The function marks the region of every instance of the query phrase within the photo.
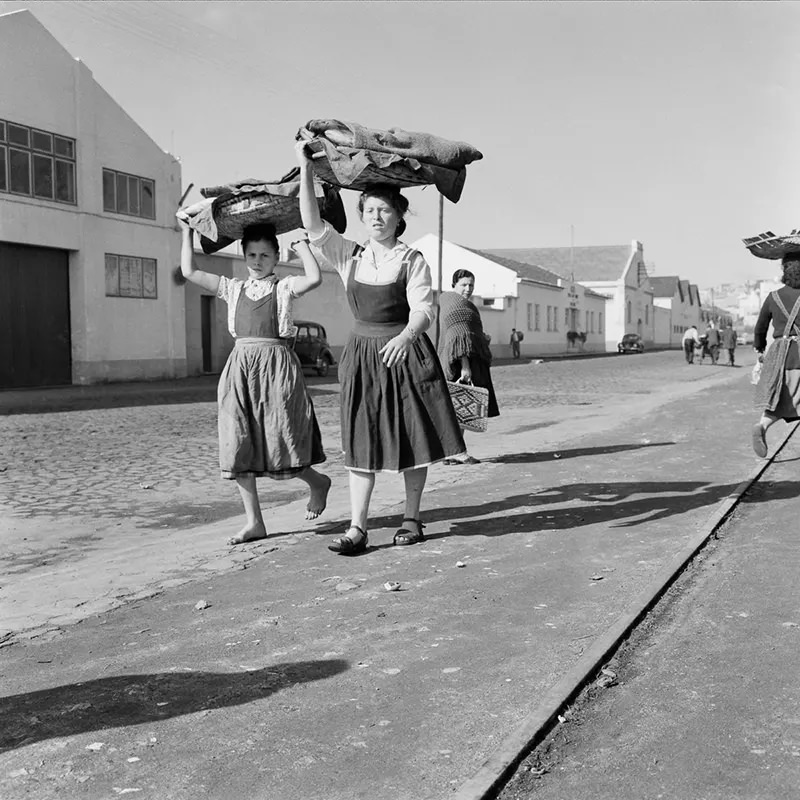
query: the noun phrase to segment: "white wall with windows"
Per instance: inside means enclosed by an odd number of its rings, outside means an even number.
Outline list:
[[[180,241],[173,216],[181,193],[180,165],[174,157],[162,151],[93,78],[89,69],[65,50],[28,10],[0,15],[0,48],[5,66],[0,75],[0,241],[68,251],[73,383],[182,376],[186,371],[184,291],[171,277],[179,259]]]

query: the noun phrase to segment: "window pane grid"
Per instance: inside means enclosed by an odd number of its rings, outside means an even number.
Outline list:
[[[7,145],[0,148],[0,192],[7,192],[76,205],[75,142],[71,139],[0,119],[0,141],[6,141]],[[53,159],[53,153],[63,157]]]
[[[115,171],[104,167],[103,172],[103,193],[104,211],[149,219],[155,219],[155,185],[153,180]]]
[[[148,258],[144,258],[106,253],[105,258],[105,284],[106,296],[132,298],[157,299],[157,260]]]

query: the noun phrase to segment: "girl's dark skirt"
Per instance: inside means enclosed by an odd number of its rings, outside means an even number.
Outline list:
[[[300,363],[294,351],[289,349],[284,341],[276,339],[242,338],[237,340],[220,378],[218,389],[218,418],[221,476],[226,479],[267,476],[279,480],[291,478],[308,467],[325,461],[320,432],[311,399],[308,394]]]
[[[428,337],[422,334],[411,346],[404,362],[390,368],[385,365],[380,351],[390,340],[404,329],[406,325],[357,323],[344,349],[339,367],[342,441],[346,468],[369,472],[401,472],[430,465],[465,452],[465,446],[437,355]]]

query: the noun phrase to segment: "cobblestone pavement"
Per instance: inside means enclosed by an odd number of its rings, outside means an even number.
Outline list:
[[[6,576],[28,576],[27,585],[13,587],[18,604],[26,591],[33,603],[42,584],[34,579],[70,567],[61,577],[76,588],[90,570],[107,569],[108,590],[114,597],[135,596],[137,590],[159,576],[180,574],[216,558],[224,569],[253,557],[241,551],[227,551],[204,541],[196,532],[242,514],[235,484],[220,479],[217,470],[216,407],[213,401],[186,403],[184,394],[173,404],[167,391],[144,398],[130,394],[130,406],[48,412],[0,415],[0,572]],[[678,396],[723,383],[736,373],[728,368],[685,364],[679,352],[662,352],[635,356],[572,359],[535,364],[524,361],[497,365],[493,372],[502,415],[485,436],[467,435],[469,449],[482,459],[521,443],[504,437],[534,437],[534,448],[618,425],[629,416],[641,415]],[[329,459],[324,468],[333,479],[335,490],[347,484],[338,444],[338,385],[329,379],[308,378]],[[259,482],[264,507],[298,507],[296,517],[301,520],[305,487],[300,482]],[[87,585],[64,601],[53,583],[53,602],[64,602],[76,609],[102,593]],[[448,469],[434,468],[428,483],[430,489],[458,480]],[[346,515],[346,491],[331,499],[328,519]],[[374,513],[389,492],[382,488],[373,502]],[[213,381],[206,380],[202,397],[213,397]],[[395,480],[392,498],[397,503],[400,480]],[[118,574],[121,567],[131,571],[127,582]],[[7,577],[0,598],[13,589]],[[112,556],[120,563],[114,582]],[[102,610],[103,606],[91,605],[85,611]],[[82,561],[93,552],[95,562]]]

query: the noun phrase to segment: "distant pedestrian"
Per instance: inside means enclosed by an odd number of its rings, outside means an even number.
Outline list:
[[[708,325],[706,333],[706,340],[708,352],[711,358],[712,364],[717,364],[719,358],[720,340],[720,333],[712,320]]]
[[[512,328],[510,339],[510,343],[512,351],[512,357],[516,359],[520,358],[520,343],[523,339],[523,334],[514,328]]]
[[[700,344],[696,325],[691,325],[684,333],[682,339],[682,345],[686,361],[689,365],[694,363],[695,348]]]
[[[227,542],[232,545],[265,538],[267,533],[257,492],[256,478],[265,476],[278,480],[298,477],[311,489],[305,519],[316,519],[325,508],[331,480],[311,466],[325,461],[319,427],[298,358],[290,346],[294,330],[290,315],[291,301],[320,286],[322,273],[306,239],[292,246],[301,259],[305,275],[278,279],[274,272],[279,256],[278,242],[272,225],[255,225],[245,229],[241,244],[249,277],[246,281],[228,278],[197,269],[194,265],[192,231],[185,219],[178,216],[182,232],[181,271],[185,278],[227,302],[230,333],[235,338],[235,346],[221,374],[218,390],[220,466],[222,478],[237,481],[246,514],[246,525]]]
[[[732,323],[729,322],[721,333],[720,337],[721,341],[721,347],[727,351],[728,357],[727,365],[731,367],[735,366],[735,359],[734,355],[737,342],[737,336],[736,332],[733,328]]]
[[[458,381],[471,384],[488,390],[488,417],[500,416],[490,371],[492,357],[487,336],[484,332],[481,317],[477,308],[470,300],[474,290],[475,278],[473,272],[459,268],[452,276],[452,290],[440,294],[439,303],[442,334],[439,346],[439,355],[446,378],[450,381]],[[466,452],[462,455],[444,460],[445,465],[476,464],[480,461]]]
[[[783,255],[783,287],[769,294],[763,304],[754,329],[754,348],[763,364],[759,381],[756,390],[756,405],[763,410],[759,422],[754,425],[752,431],[752,443],[754,451],[759,457],[766,458],[768,451],[765,433],[773,423],[780,419],[789,422],[800,419],[800,351],[797,344],[800,331],[797,321],[800,310],[800,251]],[[773,341],[767,350],[767,335],[771,322],[773,330]]]

